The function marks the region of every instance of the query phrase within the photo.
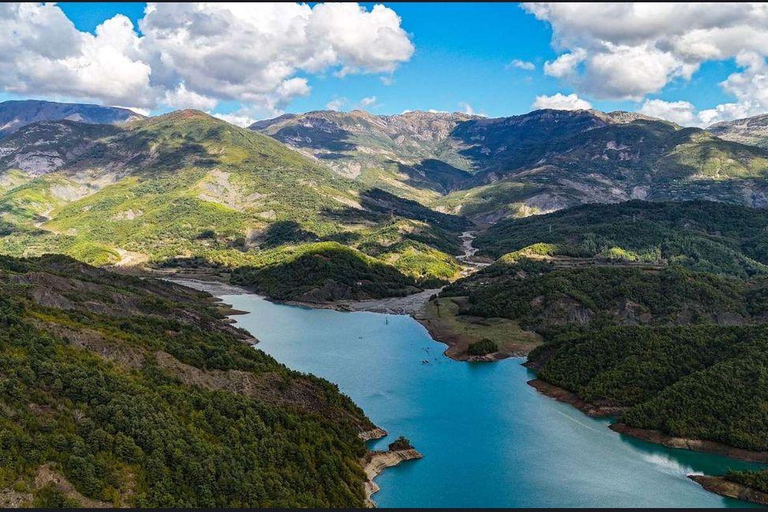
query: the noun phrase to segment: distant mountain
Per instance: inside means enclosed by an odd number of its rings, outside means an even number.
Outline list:
[[[726,140],[763,147],[768,147],[768,113],[747,118],[732,121],[716,123],[706,129],[711,133]]]
[[[357,110],[348,113],[329,111],[316,111],[298,115],[290,114],[273,119],[254,123],[250,128],[270,136],[298,150],[319,160],[342,176],[380,187],[393,193],[414,199],[429,200],[454,189],[471,175],[473,164],[459,152],[465,147],[462,141],[450,136],[458,124],[475,118],[464,114],[432,113],[416,111],[392,116],[379,116]]]
[[[394,116],[377,116],[358,111],[347,113],[321,111],[298,115],[288,115],[254,124],[251,128],[271,136],[315,158],[345,176],[421,202],[445,212],[467,216],[481,222],[494,222],[500,218],[546,212],[584,203],[617,202],[631,199],[666,200],[697,199],[719,200],[755,206],[768,205],[768,187],[763,180],[768,173],[768,153],[763,149],[721,139],[701,129],[687,128],[636,113],[622,112],[539,110],[527,114],[496,119],[458,114],[411,112]]]
[[[280,246],[335,241],[349,247],[365,266],[371,256],[392,267],[392,272],[406,274],[401,280],[424,286],[454,278],[460,267],[452,255],[460,252],[457,234],[469,224],[465,219],[433,211],[418,203],[349,180],[270,137],[238,127],[199,111],[187,110],[141,120],[125,126],[95,125],[69,121],[50,121],[31,124],[0,141],[0,225],[0,251],[20,256],[59,251],[96,264],[149,262],[158,265],[197,265],[225,269],[246,265],[276,265],[295,253],[280,250]]]
[[[90,104],[81,104],[61,103],[37,100],[13,100],[0,103],[0,138],[10,134],[29,124],[41,121],[65,120],[96,124],[117,124],[145,117],[125,108],[107,107]]]

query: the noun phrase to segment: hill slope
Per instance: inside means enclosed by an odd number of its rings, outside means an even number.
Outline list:
[[[247,343],[245,333],[223,321],[208,295],[164,282],[116,275],[56,255],[30,260],[0,259],[0,372],[4,377],[0,392],[0,427],[3,433],[3,468],[0,474],[0,502],[5,506],[32,504],[41,507],[84,506],[195,507],[362,507],[364,474],[360,461],[366,450],[357,434],[373,427],[362,411],[328,382],[309,375],[293,372]]]
[[[764,114],[742,119],[731,121],[716,123],[708,127],[706,130],[723,139],[736,142],[762,147],[768,147],[768,115]]]
[[[495,258],[514,251],[524,251],[527,246],[533,251],[553,256],[682,265],[695,270],[745,277],[749,275],[766,273],[768,262],[768,211],[713,202],[695,201],[677,203],[631,201],[613,205],[585,205],[544,215],[501,221],[476,238],[475,245],[482,252]]]
[[[397,267],[400,271],[416,279],[451,279],[458,271],[458,265],[449,254],[459,253],[459,241],[453,233],[464,229],[468,221],[434,211],[382,191],[369,189],[342,177],[271,138],[229,124],[201,112],[181,111],[116,127],[97,126],[65,121],[32,124],[0,142],[0,163],[7,169],[0,177],[0,208],[9,233],[0,243],[5,252],[17,255],[62,252],[99,264],[119,262],[123,250],[138,254],[153,263],[165,264],[187,258],[211,266],[233,267],[253,262],[259,249],[324,240],[344,242]],[[404,257],[415,252],[418,258]]]
[[[313,112],[258,122],[251,127],[311,155],[343,175],[431,205],[441,210],[467,216],[482,222],[494,222],[500,218],[546,212],[584,203],[625,201],[634,198],[656,200],[713,199],[753,206],[768,205],[768,189],[763,181],[768,168],[768,154],[762,149],[721,139],[697,128],[683,128],[668,122],[633,113],[619,112],[541,110],[521,115],[496,119],[437,113],[411,112],[396,116],[376,116],[363,112]]]

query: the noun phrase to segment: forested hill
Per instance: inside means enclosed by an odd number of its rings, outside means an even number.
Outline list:
[[[208,295],[164,282],[112,274],[58,255],[33,259],[0,258],[0,441],[3,447],[0,474],[0,506],[271,507],[362,507],[364,475],[359,462],[366,450],[357,433],[374,427],[361,411],[330,382],[292,371],[250,345],[248,335],[224,322]]]
[[[765,211],[716,203],[650,203],[639,201],[614,205],[587,205],[539,217],[501,222],[476,240],[490,254],[510,250],[490,266],[443,289],[440,300],[452,300],[461,305],[460,317],[511,320],[543,337],[544,342],[529,354],[528,365],[537,369],[536,387],[574,404],[589,414],[616,416],[619,424],[611,428],[648,440],[764,461],[768,449],[768,419],[764,413],[768,406],[768,285],[763,248],[768,218]],[[768,473],[731,473],[725,478],[767,491]]]
[[[585,205],[548,214],[499,222],[477,237],[474,244],[484,253],[495,259],[505,254],[527,249],[556,256],[681,265],[696,270],[744,277],[768,272],[768,211],[708,201],[658,202],[631,201],[618,204]]]

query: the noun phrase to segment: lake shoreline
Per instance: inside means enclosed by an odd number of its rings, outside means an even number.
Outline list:
[[[623,408],[612,406],[601,406],[585,402],[574,393],[565,389],[537,378],[527,382],[527,384],[535,389],[540,393],[544,395],[571,406],[577,409],[588,416],[596,418],[616,416]]]
[[[762,463],[768,463],[768,452],[758,452],[735,447],[713,441],[675,437],[657,430],[643,429],[630,426],[620,422],[609,424],[609,428],[617,433],[670,448],[683,449],[698,452],[709,453],[747,462]]]
[[[367,478],[365,485],[365,505],[369,508],[374,508],[377,506],[371,497],[381,489],[374,481],[385,469],[396,466],[403,462],[420,459],[424,457],[421,453],[411,447],[410,449],[381,451],[369,451],[363,461],[363,468]]]
[[[736,499],[761,505],[768,506],[768,493],[763,492],[746,485],[736,482],[731,481],[722,476],[696,475],[688,475],[688,478],[699,484],[706,490],[724,497]]]
[[[617,433],[669,448],[714,454],[741,461],[757,463],[768,463],[768,452],[758,452],[735,447],[713,441],[675,437],[656,430],[644,429],[630,426],[621,422],[614,422],[607,427]],[[540,393],[577,409],[588,416],[596,418],[612,417],[616,418],[623,408],[615,406],[590,404],[581,399],[575,393],[537,378],[526,382]]]

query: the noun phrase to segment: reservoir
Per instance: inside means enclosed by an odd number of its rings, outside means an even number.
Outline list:
[[[719,456],[672,449],[620,436],[607,428],[608,420],[592,419],[573,408],[537,393],[525,383],[535,375],[521,365],[523,359],[509,359],[495,363],[456,362],[442,355],[445,346],[432,340],[425,328],[408,316],[360,312],[351,313],[274,304],[255,295],[219,295],[227,304],[249,313],[232,317],[261,342],[256,346],[295,370],[312,373],[333,382],[365,411],[373,422],[391,435],[371,444],[371,448],[386,449],[386,445],[400,435],[406,436],[425,457],[384,471],[376,480],[382,490],[373,497],[380,507],[726,507],[749,505],[709,493],[685,476],[692,473],[722,474],[727,468],[757,467]]]

